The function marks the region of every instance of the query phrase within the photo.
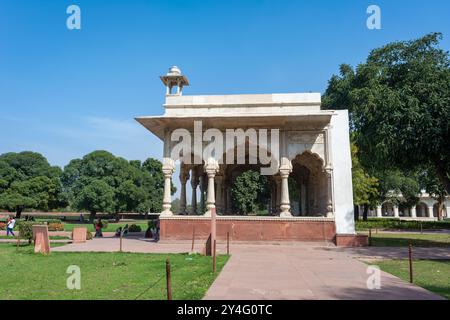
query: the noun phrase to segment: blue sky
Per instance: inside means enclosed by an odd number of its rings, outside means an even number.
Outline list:
[[[337,72],[340,63],[349,63],[354,65],[363,61],[371,49],[392,41],[416,38],[433,31],[440,31],[445,35],[441,46],[448,50],[450,46],[449,1],[391,1],[316,1],[251,1],[130,1],[107,0],[72,1],[58,0],[45,1],[1,0],[0,5],[0,152],[31,150],[43,153],[52,164],[63,166],[70,160],[97,149],[105,149],[128,159],[161,158],[162,144],[132,119],[136,116],[161,114],[165,90],[158,77],[172,65],[178,65],[189,78],[192,86],[185,89],[185,94],[221,94],[289,92],[323,92],[331,75]],[[367,8],[371,4],[379,5],[382,13],[382,30],[370,30],[366,28]],[[67,30],[66,25],[66,9],[71,3],[81,7],[81,30]]]

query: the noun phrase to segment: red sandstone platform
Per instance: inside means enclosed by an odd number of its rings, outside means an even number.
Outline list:
[[[230,216],[217,216],[216,225],[217,231],[217,239],[222,240],[226,239],[229,232],[230,240],[237,241],[324,241],[333,242],[340,246],[360,246],[367,245],[367,239],[363,237],[354,235],[345,235],[342,237],[336,234],[335,224],[334,219],[321,217],[302,217],[282,218],[278,217]],[[160,217],[160,238],[164,240],[191,240],[194,235],[194,239],[206,240],[210,233],[211,221],[210,217],[198,216],[172,216],[172,217]]]

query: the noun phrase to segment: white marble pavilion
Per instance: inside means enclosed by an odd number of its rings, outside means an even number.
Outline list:
[[[347,110],[321,110],[321,94],[315,93],[263,94],[221,95],[183,95],[183,88],[189,85],[189,81],[177,67],[172,67],[166,75],[161,78],[167,90],[164,104],[165,112],[163,116],[142,116],[135,119],[164,142],[163,172],[165,177],[162,219],[187,219],[191,217],[208,217],[211,209],[215,208],[218,215],[224,219],[271,219],[277,221],[323,221],[335,223],[336,234],[355,235],[354,223],[348,114]],[[226,164],[223,160],[228,152],[233,151],[225,148],[222,154],[213,158],[196,160],[189,154],[190,162],[185,164],[184,158],[174,159],[171,155],[176,143],[172,136],[174,131],[181,128],[190,131],[194,142],[194,121],[201,121],[203,131],[213,128],[225,133],[225,129],[279,129],[279,152],[276,172],[268,177],[271,193],[268,209],[271,215],[267,217],[238,217],[234,216],[230,190],[235,178],[246,169],[257,170],[264,166],[259,161],[243,164]],[[180,161],[179,166],[180,170],[177,174],[181,181],[180,200],[180,212],[172,212],[170,186],[175,174],[176,161]],[[298,194],[289,194],[288,185],[288,177],[292,177],[297,184]],[[192,194],[188,195],[186,186],[189,182],[192,188]],[[188,196],[189,196],[192,209],[188,210]]]

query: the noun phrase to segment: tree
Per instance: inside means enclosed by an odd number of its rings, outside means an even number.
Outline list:
[[[154,158],[149,158],[143,162],[142,166],[142,170],[145,174],[143,177],[143,186],[146,191],[148,195],[145,202],[145,212],[160,212],[162,209],[162,205],[164,186],[164,176],[162,172],[162,163]],[[171,183],[171,193],[172,195],[177,191],[176,187]]]
[[[75,207],[79,209],[84,209],[90,212],[90,223],[94,220],[97,212],[106,212],[110,213],[114,211],[114,189],[104,181],[95,179],[93,179],[90,183],[82,188],[79,194],[77,194],[74,200]]]
[[[0,194],[0,207],[6,209],[11,212],[16,212],[16,218],[20,218],[22,211],[26,208],[33,208],[35,205],[35,201],[31,198],[14,192],[8,191]]]
[[[403,171],[414,172],[420,167],[432,167],[448,194],[450,190],[450,71],[449,54],[438,47],[442,35],[438,33],[431,33],[417,40],[409,41],[395,42],[374,50],[369,55],[366,62],[360,65],[354,70],[349,65],[341,65],[339,76],[332,76],[323,99],[323,107],[329,109],[350,109],[351,129],[355,133],[356,143],[362,155],[360,159],[365,168],[376,167],[380,169],[399,169]]]
[[[155,159],[148,159],[142,163],[136,160],[128,161],[120,157],[116,157],[112,154],[106,151],[99,150],[86,155],[81,159],[74,159],[64,168],[64,172],[61,179],[64,187],[64,192],[71,201],[76,209],[81,210],[87,210],[91,212],[91,219],[95,219],[95,214],[102,211],[109,212],[117,214],[125,212],[137,212],[141,213],[156,212],[160,212],[162,208],[162,202],[164,183],[164,178],[162,172],[162,166],[161,162]],[[94,203],[90,202],[80,201],[79,196],[85,188],[90,185],[95,181],[98,192],[100,187],[98,184],[99,180],[109,186],[113,192],[110,205],[98,205],[104,210],[97,209],[91,210]],[[103,203],[103,198],[98,197],[97,200]],[[175,192],[175,186],[171,192]]]
[[[140,207],[138,206],[145,201],[146,197],[146,193],[144,189],[139,187],[130,180],[127,180],[119,185],[115,193],[116,199],[116,212],[128,212],[139,211]]]
[[[382,202],[387,201],[393,204],[393,205],[402,206],[406,208],[410,208],[418,203],[419,199],[418,196],[421,190],[420,183],[419,184],[420,179],[417,173],[413,172],[403,171],[396,169],[389,170],[383,170],[376,173],[379,180],[380,200]],[[399,195],[403,195],[400,199]]]
[[[259,208],[261,208],[268,194],[267,182],[267,178],[256,171],[252,170],[245,171],[237,177],[231,189],[231,193],[234,209],[241,214],[256,213]]]
[[[436,178],[437,174],[432,170],[435,168],[425,168],[421,173],[421,180],[422,186],[428,194],[436,200],[438,205],[437,208],[437,216],[439,221],[443,220],[443,209],[445,205],[445,200],[448,195],[446,189],[440,180]]]
[[[52,167],[45,158],[41,154],[27,151],[19,153],[8,153],[0,155],[0,207],[16,212],[16,217],[20,218],[22,211],[26,208],[31,208],[46,211],[62,207],[67,206],[67,202],[62,191],[62,187],[59,179],[61,174],[61,169],[58,167]]]
[[[378,183],[378,179],[368,174],[362,166],[359,161],[358,156],[358,150],[355,144],[353,142],[351,145],[352,171],[353,197],[355,208],[355,220],[359,219],[359,206],[364,206],[363,216],[363,220],[366,221],[369,207],[374,205],[376,201],[379,197]]]

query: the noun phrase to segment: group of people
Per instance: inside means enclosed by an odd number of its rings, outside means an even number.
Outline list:
[[[154,229],[152,228],[149,225],[148,229],[145,234],[146,237],[153,238],[156,240],[154,241],[159,241],[159,234],[160,228],[159,219],[157,219],[154,226]],[[95,237],[103,237],[102,231],[103,225],[103,224],[100,218],[94,223],[95,231]],[[122,233],[122,235],[126,235],[128,232],[128,225],[127,223],[124,227],[120,227],[116,229],[115,236],[119,237]]]
[[[159,218],[156,222],[153,232],[151,230],[150,225],[146,233],[146,237],[151,237],[155,239],[157,242],[159,239]],[[14,217],[9,217],[7,223],[6,230],[7,228],[7,236],[12,235],[10,236],[15,236],[14,232],[14,228],[16,223],[16,221]],[[103,237],[102,228],[103,228],[103,224],[101,219],[100,218],[94,223],[95,231],[95,237]],[[128,232],[128,225],[127,225],[123,228],[123,230],[121,226],[120,228],[116,230],[116,236],[119,236],[122,231],[124,234]]]

